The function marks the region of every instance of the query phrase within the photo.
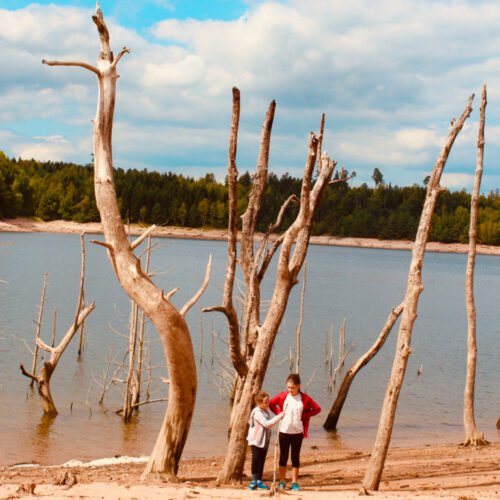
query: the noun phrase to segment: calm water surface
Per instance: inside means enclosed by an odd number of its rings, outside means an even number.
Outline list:
[[[53,420],[43,419],[39,398],[19,369],[20,362],[30,369],[34,330],[44,273],[48,273],[47,297],[42,330],[43,340],[50,342],[54,312],[56,308],[58,340],[72,323],[77,298],[80,268],[80,243],[78,235],[0,233],[0,460],[0,465],[33,461],[44,464],[58,464],[73,458],[84,460],[116,455],[145,455],[151,451],[165,411],[165,402],[145,405],[131,424],[124,426],[115,412],[121,405],[121,384],[114,384],[106,391],[103,405],[98,403],[102,388],[124,359],[130,302],[117,283],[103,249],[87,242],[86,299],[97,304],[86,324],[86,345],[82,361],[77,360],[75,340],[64,354],[54,374],[51,388],[60,414]],[[314,420],[307,446],[361,448],[371,447],[394,354],[396,328],[381,352],[360,372],[353,385],[334,437],[320,427],[334,396],[328,389],[328,371],[325,361],[325,340],[330,329],[334,331],[336,357],[339,330],[344,317],[347,325],[347,345],[352,347],[347,366],[367,350],[376,338],[389,313],[403,299],[411,253],[399,251],[311,246],[309,252],[301,369],[304,386],[325,410]],[[412,353],[399,403],[392,445],[398,445],[457,442],[462,438],[462,405],[465,374],[467,326],[464,293],[465,255],[427,253],[423,273],[424,291],[421,297],[412,342]],[[172,301],[181,307],[200,287],[209,253],[213,255],[212,278],[206,293],[188,315],[199,372],[199,389],[196,410],[185,456],[206,456],[224,454],[229,410],[227,394],[228,366],[226,325],[221,314],[200,314],[201,307],[220,304],[226,261],[226,243],[162,238],[151,259],[156,283],[167,291],[180,286]],[[476,387],[476,422],[489,440],[497,441],[500,436],[494,425],[500,414],[499,381],[500,351],[500,312],[497,304],[500,287],[500,258],[478,256],[475,288],[478,319],[478,365]],[[289,370],[289,352],[295,336],[299,314],[300,284],[293,292],[282,328],[277,338],[264,387],[272,394],[282,389]],[[147,328],[148,339],[149,390],[151,399],[168,397],[168,390],[159,377],[167,377],[162,350],[155,329]],[[271,269],[263,299],[269,299],[274,275]],[[421,365],[422,375],[416,376]]]

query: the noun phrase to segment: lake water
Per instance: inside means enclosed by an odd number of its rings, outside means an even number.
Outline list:
[[[58,340],[73,322],[80,272],[80,238],[74,235],[0,233],[0,465],[32,461],[44,464],[58,464],[73,458],[84,460],[117,455],[147,455],[151,451],[165,411],[165,402],[144,405],[131,423],[125,426],[115,412],[121,405],[122,384],[115,384],[107,391],[102,406],[98,402],[106,370],[114,373],[124,358],[130,302],[117,283],[104,250],[88,241],[97,235],[87,236],[86,299],[96,301],[96,309],[87,320],[85,354],[78,362],[76,338],[64,354],[54,374],[51,386],[59,414],[55,420],[44,419],[36,391],[29,389],[29,381],[19,370],[20,362],[30,369],[34,332],[44,273],[49,275],[42,338],[50,343],[53,314],[56,308]],[[317,246],[309,247],[302,349],[301,375],[308,392],[323,406],[323,413],[313,419],[310,439],[305,443],[325,450],[335,447],[370,449],[375,437],[380,410],[393,358],[397,331],[395,327],[382,351],[357,375],[340,419],[338,434],[330,435],[321,428],[334,395],[328,389],[328,369],[325,363],[325,337],[333,328],[336,358],[340,325],[345,317],[347,328],[347,346],[353,345],[347,366],[371,346],[391,309],[402,302],[411,252]],[[412,353],[399,403],[392,446],[458,442],[463,438],[462,415],[463,387],[465,378],[467,325],[464,292],[466,255],[427,253],[423,271],[424,292],[421,297],[412,342]],[[212,279],[205,294],[188,315],[199,371],[199,389],[194,419],[185,452],[186,457],[220,455],[224,454],[229,410],[227,387],[228,376],[227,335],[224,318],[218,313],[201,314],[201,307],[220,304],[226,263],[226,242],[161,239],[151,258],[156,283],[167,291],[180,286],[172,302],[181,307],[200,287],[209,253],[213,255]],[[478,361],[476,388],[476,423],[490,441],[498,441],[500,436],[495,424],[500,415],[499,380],[500,352],[500,310],[497,303],[500,289],[500,258],[477,256],[475,291],[477,309]],[[264,388],[273,394],[283,389],[289,369],[289,350],[294,341],[299,316],[300,284],[293,290],[287,313],[275,345]],[[155,330],[147,327],[151,398],[165,398],[168,390],[159,377],[166,377],[162,348]],[[262,299],[269,299],[274,276],[271,269]]]

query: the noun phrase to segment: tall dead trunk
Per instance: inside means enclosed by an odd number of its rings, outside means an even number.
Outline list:
[[[94,153],[94,178],[96,202],[101,218],[107,251],[119,283],[134,302],[144,311],[156,328],[162,340],[170,379],[169,400],[165,417],[159,435],[144,473],[155,472],[176,475],[190,426],[194,409],[197,387],[196,365],[191,337],[183,315],[172,305],[168,297],[152,281],[142,269],[141,260],[134,255],[133,251],[149,232],[144,233],[137,242],[129,243],[116,198],[113,174],[112,145],[112,132],[117,80],[117,65],[123,55],[129,52],[129,48],[123,48],[115,59],[110,47],[109,33],[102,13],[97,2],[95,14],[92,18],[99,32],[101,51],[96,66],[83,62],[42,61],[50,66],[80,66],[97,75],[99,93],[93,133]]]
[[[236,149],[240,109],[240,95],[238,89],[233,89],[233,110],[228,160],[229,198],[228,264],[222,305],[205,309],[205,311],[220,311],[226,315],[229,327],[230,352],[234,367],[238,374],[237,388],[230,420],[230,438],[224,463],[218,479],[221,484],[241,480],[245,458],[246,442],[246,428],[254,392],[260,388],[266,372],[273,344],[284,314],[291,290],[298,282],[297,278],[306,257],[314,214],[322,193],[330,181],[335,164],[325,153],[318,164],[318,176],[313,186],[312,178],[318,154],[318,138],[311,133],[300,199],[293,195],[285,201],[278,215],[276,223],[271,226],[262,239],[255,252],[255,228],[267,182],[267,177],[271,132],[276,103],[271,102],[264,121],[256,172],[250,194],[247,208],[242,217],[241,246],[240,259],[236,259],[236,217],[237,211],[236,182],[237,178],[236,159]],[[274,290],[265,318],[261,321],[260,298],[260,288],[262,280],[272,258],[280,247]],[[240,336],[240,325],[232,303],[235,267],[238,260],[245,276],[244,319],[242,327],[245,333],[242,346]],[[298,215],[290,227],[270,243],[270,235],[280,227],[287,207],[294,201],[301,203]]]
[[[453,144],[465,121],[473,110],[471,106],[474,95],[471,95],[463,112],[458,120],[452,120],[452,126],[441,152],[434,166],[427,188],[427,192],[412,252],[412,259],[410,264],[406,292],[403,304],[404,309],[402,315],[398,335],[396,351],[391,374],[387,387],[382,409],[377,435],[363,482],[363,489],[368,490],[378,490],[389,445],[393,427],[397,404],[411,350],[410,346],[413,326],[417,316],[417,308],[419,297],[423,290],[421,279],[421,271],[432,218],[439,194],[442,189],[439,184],[444,167]]]
[[[478,136],[476,169],[473,190],[471,198],[471,207],[469,233],[469,245],[466,278],[466,305],[468,321],[467,365],[466,380],[464,394],[464,429],[465,435],[464,446],[476,446],[489,444],[484,438],[484,434],[478,431],[475,423],[474,402],[476,367],[477,344],[476,339],[476,310],[474,298],[474,275],[477,239],[477,230],[478,204],[483,167],[484,143],[485,111],[487,103],[487,95],[486,86],[483,84]]]

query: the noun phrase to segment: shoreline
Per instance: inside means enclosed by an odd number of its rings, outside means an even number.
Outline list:
[[[172,482],[159,475],[151,475],[142,481],[141,476],[144,469],[146,457],[139,459],[124,457],[117,459],[101,459],[89,463],[71,462],[58,466],[22,466],[0,467],[0,499],[15,498],[32,498],[27,491],[32,488],[35,495],[56,498],[173,499],[196,498],[202,500],[230,498],[245,500],[269,495],[269,492],[252,492],[247,489],[250,459],[247,455],[243,483],[229,486],[217,486],[216,479],[223,462],[222,456],[181,460],[178,478]],[[500,443],[495,443],[479,448],[471,447],[465,448],[455,444],[400,448],[390,448],[378,491],[370,493],[378,499],[406,498],[433,499],[460,499],[499,498],[500,494]],[[355,451],[335,450],[329,453],[313,449],[303,451],[300,481],[302,489],[298,492],[287,491],[283,494],[295,499],[310,500],[345,499],[358,497],[370,455],[370,450]],[[264,480],[270,486],[273,480],[273,454],[271,449],[266,460]],[[65,475],[66,483],[58,484]]]
[[[0,219],[0,232],[25,232],[29,233],[38,232],[61,234],[79,234],[83,232],[93,234],[103,234],[101,223],[94,222],[88,223],[79,223],[61,220],[45,222],[28,218]],[[350,237],[344,238],[332,236],[312,236],[309,244],[316,245],[395,250],[404,250],[411,251],[414,242],[406,240],[382,240],[367,238]],[[227,231],[220,229],[185,228],[174,226],[157,226],[151,233],[153,237],[224,241],[227,240]],[[468,244],[453,243],[449,244],[428,241],[426,250],[431,252],[450,253],[468,253]],[[478,244],[476,249],[477,254],[488,255],[500,255],[500,247]],[[150,227],[136,224],[131,224],[130,229],[131,235],[139,235]]]

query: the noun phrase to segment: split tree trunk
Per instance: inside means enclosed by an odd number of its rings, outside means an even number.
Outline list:
[[[185,319],[141,268],[141,262],[132,251],[146,237],[146,232],[134,243],[129,242],[121,218],[116,196],[113,175],[112,144],[112,131],[116,92],[117,64],[123,55],[129,52],[129,48],[123,48],[115,59],[110,47],[108,30],[98,3],[95,14],[92,18],[99,32],[101,49],[96,67],[84,62],[42,61],[46,64],[56,66],[80,66],[97,75],[99,92],[96,116],[94,122],[94,176],[96,203],[100,214],[109,257],[118,280],[125,291],[153,322],[162,340],[170,379],[169,402],[161,429],[144,474],[154,472],[176,475],[192,419],[197,389],[196,367],[190,334]]]
[[[204,311],[220,311],[226,315],[229,327],[230,355],[238,377],[234,402],[230,420],[230,438],[224,463],[218,478],[219,483],[229,483],[241,480],[245,460],[246,442],[246,429],[254,392],[261,387],[267,368],[273,344],[283,317],[292,288],[298,283],[297,277],[306,257],[314,214],[322,193],[330,181],[335,165],[325,153],[318,164],[318,175],[313,187],[312,178],[318,154],[318,138],[312,133],[310,137],[309,148],[301,191],[299,212],[293,224],[268,247],[269,235],[281,225],[286,208],[294,201],[299,201],[296,196],[290,196],[283,204],[275,224],[270,227],[257,249],[254,240],[256,223],[266,186],[271,133],[276,103],[271,102],[264,121],[256,170],[247,208],[242,217],[241,246],[240,264],[245,277],[246,289],[244,304],[243,346],[239,336],[240,325],[232,303],[236,257],[236,209],[237,205],[236,188],[237,171],[236,166],[236,149],[240,108],[240,95],[238,89],[233,89],[233,110],[228,162],[229,204],[228,264],[222,306],[208,308]],[[260,285],[271,260],[281,245],[274,290],[264,321],[260,317]]]
[[[464,446],[476,446],[489,444],[484,438],[484,434],[478,431],[475,423],[474,402],[476,367],[477,344],[476,339],[476,310],[474,298],[474,275],[476,251],[478,202],[483,168],[485,113],[487,102],[486,86],[483,84],[478,137],[476,170],[471,202],[471,207],[469,233],[469,246],[466,276],[466,305],[468,320],[467,370],[464,394],[464,427],[465,435]]]
[[[442,150],[434,166],[428,186],[425,200],[412,253],[412,259],[410,265],[406,292],[403,304],[404,308],[400,324],[395,357],[383,404],[377,435],[363,482],[363,489],[368,490],[378,490],[389,445],[393,427],[397,404],[411,350],[410,346],[413,326],[417,316],[417,308],[419,297],[423,290],[421,279],[421,271],[432,218],[439,194],[442,189],[439,184],[444,167],[453,144],[465,121],[469,117],[472,110],[471,106],[474,94],[469,99],[463,112],[458,120],[452,120],[452,126]]]

